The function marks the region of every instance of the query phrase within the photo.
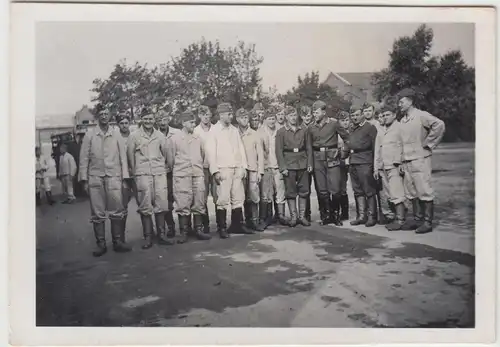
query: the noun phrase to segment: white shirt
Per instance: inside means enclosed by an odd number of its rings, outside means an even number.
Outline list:
[[[206,152],[208,159],[211,175],[217,172],[222,168],[240,168],[247,169],[247,161],[244,147],[238,129],[232,125],[226,126],[219,122],[212,126],[208,134],[206,141]]]

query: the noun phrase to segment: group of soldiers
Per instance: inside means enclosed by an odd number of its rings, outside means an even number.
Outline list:
[[[388,230],[415,230],[418,234],[432,231],[434,194],[431,185],[431,154],[443,136],[445,127],[441,120],[413,106],[415,92],[411,89],[406,89],[379,105],[368,104],[351,107],[350,112],[342,111],[333,117],[327,116],[327,104],[319,99],[311,106],[275,106],[265,109],[259,102],[252,110],[240,109],[235,111],[229,103],[217,104],[217,121],[214,125],[211,109],[202,105],[194,111],[185,111],[180,115],[181,129],[171,128],[172,114],[164,109],[154,114],[147,107],[142,110],[139,129],[130,133],[131,118],[125,114],[114,115],[120,131],[110,128],[110,113],[102,108],[97,110],[98,127],[84,137],[80,153],[79,178],[90,197],[91,218],[97,245],[93,255],[97,257],[106,253],[105,220],[110,218],[113,249],[118,252],[130,252],[125,239],[128,205],[132,197],[136,199],[145,241],[141,248],[149,250],[155,242],[161,245],[183,244],[191,237],[203,240],[211,239],[207,199],[210,191],[216,207],[217,233],[222,240],[233,234],[251,234],[262,231],[275,222],[285,226],[311,226],[311,187],[314,182],[322,225],[333,224],[340,227],[349,217],[347,182],[350,177],[356,205],[356,216],[349,224],[371,227],[378,223],[385,224]],[[405,204],[409,200],[414,216],[407,218]],[[178,237],[173,213],[174,209],[178,217]],[[229,209],[231,217],[230,226],[225,225]],[[403,116],[398,122],[397,113]],[[385,205],[386,213],[381,212]]]

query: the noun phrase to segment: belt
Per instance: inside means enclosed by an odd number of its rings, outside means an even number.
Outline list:
[[[350,153],[360,153],[369,152],[373,152],[373,150],[372,149],[366,150],[358,150],[352,149],[351,148]]]
[[[318,147],[314,146],[312,147],[313,151],[324,152],[330,149],[337,149],[337,145],[330,145],[332,146]]]
[[[303,148],[295,148],[291,149],[283,149],[284,152],[288,152],[297,153],[305,151],[305,149]]]

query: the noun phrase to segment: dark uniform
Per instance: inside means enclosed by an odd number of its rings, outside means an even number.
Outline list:
[[[309,133],[306,127],[297,124],[294,129],[287,121],[285,126],[278,130],[276,137],[276,155],[280,172],[283,174],[285,183],[285,194],[288,204],[291,218],[290,222],[290,226],[295,226],[298,220],[302,224],[307,226],[311,224],[305,218],[306,200],[309,194],[309,178],[308,167],[312,167],[312,150],[310,146]],[[291,107],[287,107],[286,111],[287,117],[294,113],[296,118],[296,110]],[[299,217],[297,221],[297,212],[296,199],[299,195]]]
[[[351,222],[351,225],[365,224],[367,226],[372,226],[376,224],[376,214],[377,208],[376,195],[377,189],[376,182],[373,176],[375,142],[377,134],[377,129],[371,124],[364,120],[358,125],[354,125],[348,137],[348,147],[350,151],[350,168],[349,170],[357,208],[357,216],[356,220]]]
[[[349,201],[347,191],[347,186],[349,166],[349,151],[346,142],[339,137],[340,163],[341,184],[340,187],[340,211],[341,209],[340,218],[341,221],[349,219]],[[342,110],[339,114],[339,122],[349,118],[349,113]],[[349,132],[349,128],[345,129]]]

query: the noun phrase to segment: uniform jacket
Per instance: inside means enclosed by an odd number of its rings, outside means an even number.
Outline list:
[[[79,175],[81,180],[88,180],[88,176],[101,176],[129,178],[129,171],[127,162],[126,149],[122,137],[118,131],[109,127],[105,134],[98,126],[95,131],[84,136],[80,152]]]
[[[160,131],[166,138],[168,140],[173,136],[181,132],[181,130],[174,128],[170,126],[168,126],[167,129],[167,131],[165,132]],[[171,168],[167,166],[166,168],[167,172],[171,172]]]
[[[280,172],[281,171],[286,170],[296,170],[305,169],[309,166],[313,166],[312,159],[312,153],[311,142],[309,138],[309,132],[307,128],[298,125],[294,131],[289,125],[286,125],[277,131],[276,138],[276,155]]]
[[[401,135],[400,124],[396,119],[389,127],[381,127],[380,131],[377,135],[374,156],[374,171],[385,169],[395,168],[395,164],[401,164],[403,159],[403,147]]]
[[[217,124],[213,125],[207,138],[207,144],[205,150],[208,157],[209,165],[211,174],[214,174],[222,168],[238,168],[247,169],[247,161],[244,147],[238,129],[232,125],[225,126],[219,121]]]
[[[173,176],[180,177],[188,177],[186,176],[197,177],[204,176],[203,166],[205,155],[202,139],[194,134],[188,134],[182,130],[168,139],[167,140],[167,166],[172,169]]]
[[[445,131],[445,125],[443,121],[426,112],[413,107],[401,120],[401,133],[403,145],[403,160],[407,161],[427,157],[431,155],[433,150],[441,141]]]
[[[75,176],[77,169],[76,163],[72,155],[68,153],[65,153],[59,157],[59,175],[62,176],[66,175]]]
[[[167,150],[166,145],[166,138],[159,130],[154,129],[150,137],[145,131],[143,127],[142,127],[130,135],[127,147],[127,154],[132,173],[134,176],[145,175],[159,175],[166,174],[166,154]]]
[[[277,128],[271,130],[267,125],[263,125],[259,130],[260,135],[263,146],[264,158],[264,168],[266,169],[270,168],[277,169],[278,167],[278,163],[276,155],[276,140]]]
[[[377,135],[376,127],[365,121],[362,125],[353,127],[352,131],[349,134],[348,138],[347,145],[350,151],[350,164],[373,164],[375,143]]]
[[[45,174],[49,167],[48,160],[45,158],[41,156],[40,158],[36,158],[35,160],[36,168],[36,178],[42,178],[46,175]]]
[[[241,137],[244,147],[247,160],[248,170],[251,171],[257,172],[260,174],[264,174],[264,155],[262,138],[258,132],[248,127],[243,133],[240,128]]]
[[[348,135],[347,131],[340,126],[339,122],[326,117],[322,124],[314,123],[308,127],[310,136],[311,145],[313,152],[314,161],[331,161],[335,160],[339,161],[339,148],[338,140],[339,136],[347,139]]]
[[[210,128],[207,130],[204,129],[200,123],[198,126],[196,126],[193,133],[199,137],[202,141],[204,147],[206,147],[206,141],[208,137],[209,132],[212,127],[212,125],[210,122]],[[209,165],[208,158],[205,154],[204,167],[205,168],[209,168]]]

